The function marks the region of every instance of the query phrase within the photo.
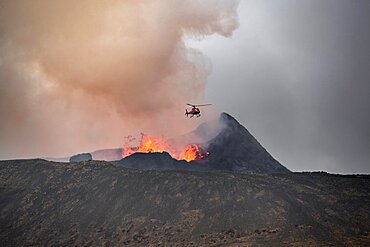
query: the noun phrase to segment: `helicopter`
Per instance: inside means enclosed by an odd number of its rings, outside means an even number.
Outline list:
[[[190,118],[195,117],[193,116],[199,117],[201,116],[199,107],[213,105],[211,104],[206,104],[198,105],[190,104],[188,103],[187,105],[192,107],[190,111],[187,110],[189,109],[186,109],[185,114],[188,117],[190,114]]]

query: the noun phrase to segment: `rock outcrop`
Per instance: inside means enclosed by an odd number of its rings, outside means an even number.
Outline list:
[[[92,155],[89,153],[81,153],[83,154],[78,154],[71,157],[70,157],[69,161],[72,162],[90,161],[92,160]]]

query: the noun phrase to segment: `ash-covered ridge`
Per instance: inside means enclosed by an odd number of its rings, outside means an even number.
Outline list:
[[[114,163],[120,166],[130,168],[158,170],[186,170],[209,171],[225,171],[241,173],[286,173],[290,171],[271,156],[261,144],[255,139],[251,133],[234,118],[226,113],[222,113],[219,118],[217,126],[223,126],[215,136],[205,143],[199,143],[203,147],[211,154],[203,159],[190,162],[180,161],[174,159],[167,153],[158,153],[152,154],[140,153],[134,154]],[[215,126],[214,122],[205,122],[192,132],[179,138],[184,139],[190,139],[194,137],[203,135],[212,136],[211,130],[206,126]]]
[[[272,156],[256,139],[250,132],[233,117],[226,113],[222,113],[219,120],[225,126],[217,136],[208,142],[207,149],[210,153],[209,162],[213,169],[240,172],[271,173],[284,173],[289,172],[289,170],[272,157]]]

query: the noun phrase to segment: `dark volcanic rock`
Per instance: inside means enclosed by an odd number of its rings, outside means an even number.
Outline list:
[[[187,162],[183,160],[177,160],[171,157],[166,151],[162,153],[135,153],[127,157],[126,157],[119,161],[111,162],[119,167],[120,167],[149,170],[176,170],[197,171],[210,171],[211,167],[204,164],[204,161],[197,161]]]
[[[0,161],[0,246],[199,246],[370,246],[370,176],[342,176],[323,173],[245,174],[205,172],[141,170],[118,168],[107,162],[95,161],[76,163],[57,163],[40,160]]]
[[[183,167],[189,164],[185,161],[179,161],[171,157],[166,151],[162,153],[135,153],[123,159],[119,162],[116,163],[126,168],[147,169],[157,170],[166,169],[176,169],[181,167],[185,168]]]
[[[79,154],[72,156],[69,160],[70,162],[74,162],[87,161],[91,161],[92,159],[92,155],[89,153],[81,153],[83,154]]]
[[[250,133],[245,127],[240,124],[231,116],[226,113],[221,113],[220,120],[225,126],[217,136],[208,142],[208,150],[210,154],[208,162],[213,169],[218,170],[222,170],[238,172],[272,173],[285,173],[290,171],[274,159]]]

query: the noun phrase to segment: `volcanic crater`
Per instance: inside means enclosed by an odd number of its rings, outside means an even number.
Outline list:
[[[118,166],[130,168],[149,169],[215,171],[225,171],[243,173],[286,173],[290,171],[271,156],[261,144],[255,139],[251,133],[234,118],[230,115],[226,113],[222,113],[217,120],[202,123],[194,131],[179,137],[171,139],[167,141],[163,138],[155,138],[151,136],[142,134],[142,136],[138,147],[132,147],[128,145],[132,141],[132,137],[129,137],[123,148],[100,150],[92,152],[93,159],[111,161]],[[174,147],[178,146],[178,143],[187,143],[179,153]],[[194,144],[193,140],[202,140]]]

